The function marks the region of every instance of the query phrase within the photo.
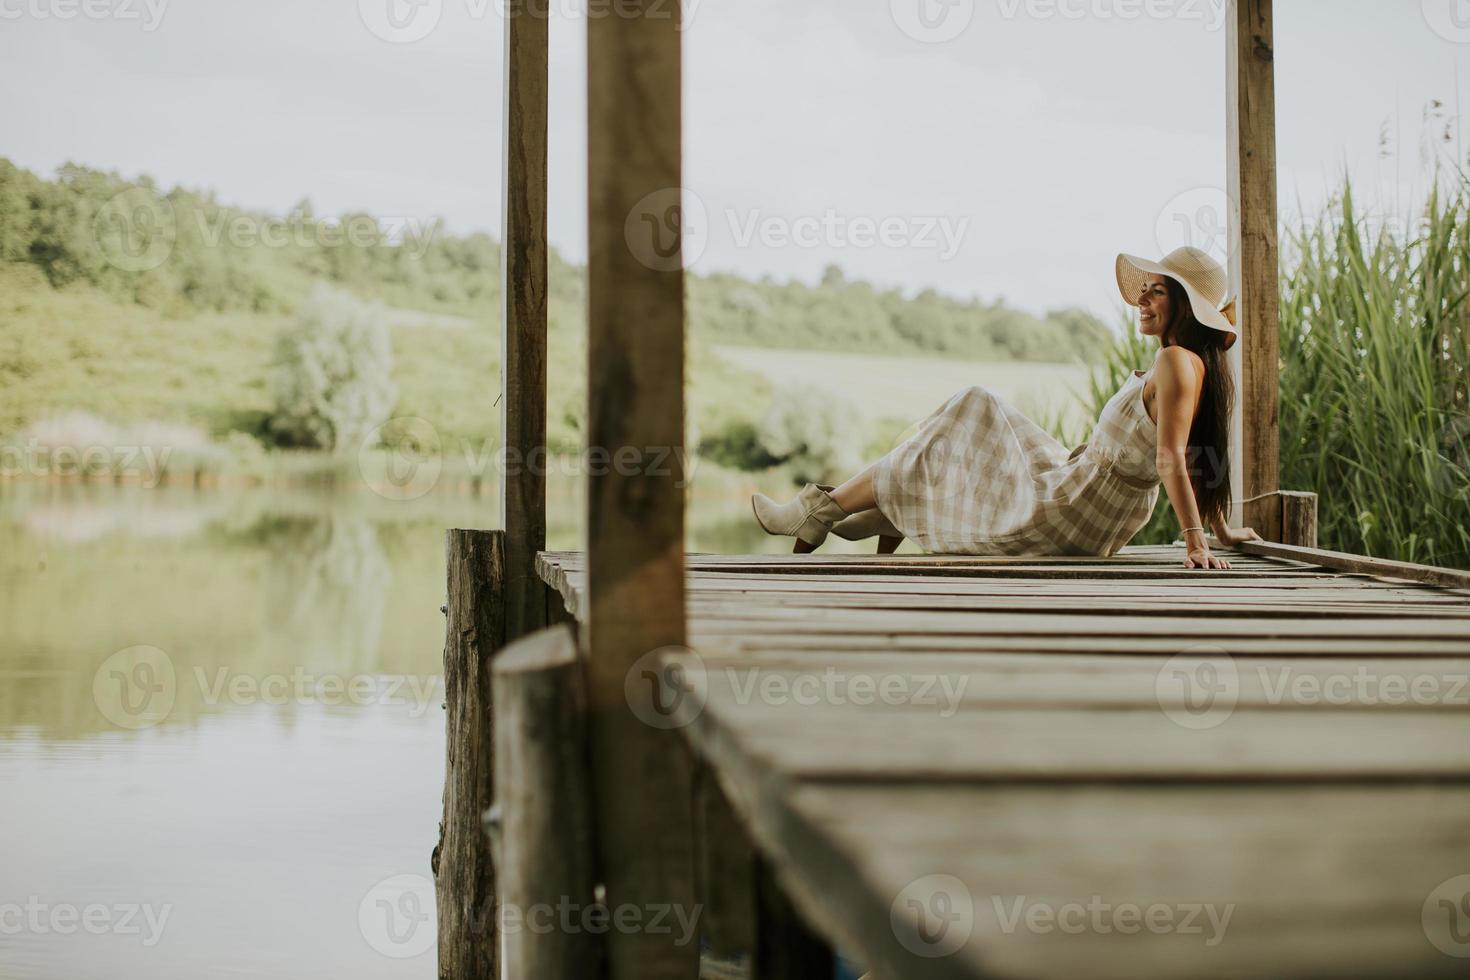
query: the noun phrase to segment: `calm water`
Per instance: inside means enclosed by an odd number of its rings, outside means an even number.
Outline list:
[[[442,531],[447,526],[492,526],[498,518],[494,500],[431,496],[410,502],[384,500],[368,492],[199,491],[0,483],[0,907],[0,977],[77,979],[435,977],[429,856],[437,837],[443,776],[442,653]],[[783,550],[752,527],[744,499],[729,493],[694,501],[691,546],[707,551]],[[577,547],[580,505],[569,495],[556,495],[551,506],[551,547]]]

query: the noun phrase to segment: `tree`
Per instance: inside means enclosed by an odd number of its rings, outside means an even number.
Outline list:
[[[318,283],[292,323],[283,327],[276,340],[276,361],[271,382],[275,408],[270,428],[283,444],[349,453],[362,448],[373,429],[387,419],[397,399],[397,389],[391,379],[392,353],[385,309],[381,303],[364,303],[347,292]]]
[[[844,398],[828,393],[805,388],[777,389],[770,410],[760,424],[757,434],[761,446],[770,459],[790,464],[793,476],[799,483],[844,479],[859,466],[858,447],[854,445],[855,421],[862,416],[856,405]]]

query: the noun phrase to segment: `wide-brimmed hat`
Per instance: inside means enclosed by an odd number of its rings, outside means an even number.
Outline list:
[[[1126,254],[1119,254],[1116,261],[1117,281],[1125,303],[1136,307],[1149,274],[1167,276],[1180,284],[1188,295],[1195,318],[1203,325],[1227,333],[1226,349],[1236,343],[1235,313],[1233,300],[1222,308],[1228,289],[1228,275],[1223,266],[1202,250],[1187,246],[1175,250],[1158,262]]]

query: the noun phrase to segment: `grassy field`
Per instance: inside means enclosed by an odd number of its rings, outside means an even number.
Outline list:
[[[259,433],[273,407],[269,386],[276,332],[290,317],[282,313],[209,313],[180,318],[116,300],[84,285],[53,291],[33,267],[0,263],[0,441],[18,439],[32,424],[78,412],[121,426],[167,423],[196,427],[202,438],[220,442]],[[480,445],[498,438],[500,340],[494,323],[417,319],[402,309],[392,311],[393,377],[400,394],[392,415],[427,419],[447,443]],[[759,377],[739,371],[697,345],[690,354],[691,420],[697,430],[713,431],[770,394]],[[585,409],[586,354],[583,339],[560,332],[549,337],[549,437],[553,451],[573,451],[580,445]]]
[[[1047,428],[1073,435],[1088,428],[1093,420],[1084,396],[1092,368],[1086,365],[1015,362],[979,362],[942,358],[901,357],[835,352],[723,346],[714,348],[720,357],[735,366],[763,377],[774,388],[805,386],[823,391],[851,404],[853,410],[868,424],[885,420],[918,421],[934,411],[955,391],[973,385],[988,386]]]
[[[83,286],[53,291],[32,268],[11,265],[0,270],[0,382],[0,438],[14,438],[33,423],[79,411],[122,426],[159,422],[197,427],[202,438],[217,441],[259,432],[271,408],[268,379],[272,367],[274,335],[288,316],[280,313],[213,313],[179,319],[116,300]],[[1086,423],[1086,410],[1074,393],[1086,387],[1087,368],[1081,365],[974,362],[950,359],[709,345],[691,343],[688,371],[691,437],[696,442],[741,421],[758,424],[770,408],[775,390],[814,390],[830,394],[865,423],[918,421],[954,391],[972,384],[989,385],[1042,422],[1064,417],[1069,424]],[[492,323],[469,323],[462,329],[408,324],[399,309],[392,330],[394,377],[401,393],[393,415],[426,418],[447,442],[479,445],[498,437],[499,341]],[[580,445],[585,407],[585,345],[564,332],[549,338],[549,430],[553,449],[572,452]]]

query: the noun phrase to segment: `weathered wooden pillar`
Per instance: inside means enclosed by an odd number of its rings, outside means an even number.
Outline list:
[[[1318,499],[1316,493],[1283,491],[1279,495],[1281,503],[1281,517],[1282,531],[1280,539],[1281,543],[1293,546],[1316,549],[1318,544]]]
[[[547,138],[549,17],[547,5],[508,0],[505,21],[503,169],[501,428],[505,454],[501,498],[501,525],[506,531],[505,599],[507,639],[512,641],[545,626],[544,590],[535,573],[534,560],[546,541],[547,291]]]
[[[623,0],[612,15],[588,19],[589,211],[588,611],[586,628],[598,853],[607,902],[615,915],[622,906],[693,909],[691,802],[687,755],[679,733],[645,724],[631,708],[628,697],[651,697],[636,676],[625,696],[625,683],[639,658],[659,648],[684,644],[684,297],[681,212],[681,4],[655,0]],[[698,942],[679,944],[668,934],[612,930],[604,937],[611,980],[688,980],[698,974]]]
[[[496,882],[491,844],[482,829],[482,816],[493,802],[494,735],[492,713],[491,657],[504,645],[505,631],[502,597],[505,531],[451,530],[446,533],[447,594],[444,675],[446,705],[446,772],[440,840],[433,853],[438,929],[439,976],[445,980],[492,980],[499,977],[499,939],[496,928]]]
[[[503,938],[507,977],[541,980],[586,980],[600,976],[600,946],[588,922],[596,906],[584,676],[572,629],[562,625],[522,639],[499,654],[494,661],[494,700],[497,731],[495,781],[502,844],[496,865],[501,904],[520,924]]]
[[[696,894],[701,907],[701,975],[718,976],[745,975],[764,980],[750,972],[757,943],[756,881],[757,859],[755,849],[710,767],[696,763],[693,780],[696,847]]]
[[[1279,259],[1276,160],[1273,17],[1271,0],[1230,0],[1227,21],[1227,151],[1228,189],[1232,212],[1230,224],[1230,278],[1238,299],[1240,378],[1237,407],[1240,471],[1233,498],[1242,503],[1242,520],[1270,540],[1281,540],[1279,438]]]

